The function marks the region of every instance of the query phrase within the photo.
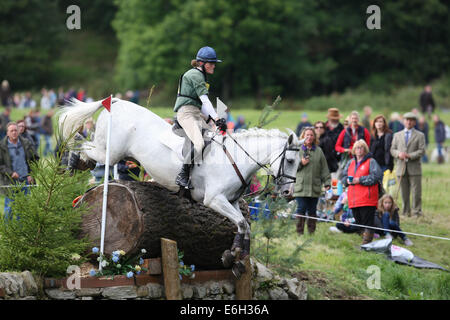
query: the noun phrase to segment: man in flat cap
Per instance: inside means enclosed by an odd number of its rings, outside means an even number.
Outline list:
[[[421,197],[422,192],[421,187],[421,179],[422,175],[421,164],[421,159],[425,151],[425,137],[423,133],[414,129],[417,119],[415,113],[409,112],[404,115],[404,130],[395,133],[392,141],[391,152],[396,161],[396,173],[401,189],[403,204],[403,214],[411,217],[411,212],[417,216],[422,216]],[[410,195],[412,192],[412,209],[410,203]]]

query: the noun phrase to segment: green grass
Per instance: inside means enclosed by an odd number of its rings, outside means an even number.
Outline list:
[[[438,270],[419,269],[394,263],[386,259],[384,255],[358,250],[362,241],[361,237],[355,234],[334,234],[329,231],[329,227],[335,224],[319,221],[315,235],[297,236],[294,222],[282,241],[277,241],[275,247],[270,256],[271,266],[285,276],[297,277],[307,282],[311,299],[450,299],[450,273]],[[404,231],[450,238],[450,227],[447,190],[444,186],[450,184],[450,169],[449,165],[425,164],[423,170],[424,180],[423,205],[424,217],[418,218],[401,216],[401,227]],[[408,248],[417,256],[450,269],[450,241],[414,236],[409,237],[415,244]],[[284,266],[280,264],[281,258],[289,255],[297,245],[304,243],[307,239],[311,240],[306,250],[300,252],[300,257],[303,263],[294,265]],[[368,289],[367,280],[373,273],[367,273],[368,266],[376,266],[380,268],[381,289]],[[258,235],[257,240],[251,246],[258,247],[265,244],[265,239]],[[261,226],[253,221],[252,232],[260,234]],[[398,246],[405,247],[400,239],[396,239],[393,243]]]

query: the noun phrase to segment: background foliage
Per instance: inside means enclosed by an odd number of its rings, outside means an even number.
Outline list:
[[[212,93],[226,99],[246,95],[259,98],[280,95],[284,97],[304,98],[313,95],[322,95],[358,87],[377,92],[389,91],[399,85],[411,84],[422,85],[449,71],[449,3],[443,0],[417,1],[362,1],[358,2],[314,0],[245,0],[241,1],[175,0],[131,0],[127,1],[49,0],[3,0],[0,5],[0,77],[8,79],[18,89],[69,83],[73,80],[88,82],[100,74],[93,73],[90,78],[89,66],[78,65],[68,71],[59,59],[66,49],[76,52],[79,46],[90,38],[103,45],[89,47],[89,56],[98,56],[113,64],[101,70],[109,80],[109,86],[93,85],[109,94],[112,88],[133,89],[147,89],[155,83],[159,89],[167,87],[168,92],[173,92],[180,74],[186,70],[200,47],[207,45],[213,46],[224,62],[217,68],[213,80]],[[80,5],[82,30],[69,31],[66,27],[66,7],[71,4]],[[381,30],[370,30],[366,28],[367,6],[378,4],[381,10]],[[75,57],[87,64],[79,54]],[[104,46],[101,39],[107,39]]]
[[[397,1],[393,2],[367,1],[353,2],[345,1],[249,0],[234,2],[224,0],[214,1],[191,0],[185,1],[117,1],[118,11],[113,23],[120,43],[117,70],[117,79],[133,86],[145,86],[151,83],[177,83],[177,78],[189,65],[190,60],[200,47],[207,45],[213,46],[224,61],[216,71],[221,83],[213,87],[223,98],[250,93],[301,97],[313,94],[323,94],[366,83],[369,88],[377,90],[388,90],[393,84],[405,82],[424,82],[440,75],[449,66],[448,5],[443,1]],[[381,30],[370,30],[366,28],[366,8],[373,3],[381,7]]]

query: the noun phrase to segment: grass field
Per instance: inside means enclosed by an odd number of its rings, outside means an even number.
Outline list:
[[[436,270],[423,270],[396,264],[388,260],[382,255],[361,251],[357,248],[362,241],[358,235],[333,234],[327,229],[333,224],[319,222],[314,236],[306,235],[300,237],[296,234],[294,223],[289,227],[282,241],[275,241],[275,250],[271,252],[270,266],[284,275],[295,276],[308,282],[309,299],[450,299],[450,274]],[[450,220],[448,195],[450,182],[450,165],[424,164],[423,169],[423,203],[424,217],[418,218],[401,217],[401,226],[404,231],[446,237],[450,237]],[[409,249],[416,255],[450,269],[450,241],[411,236],[414,246]],[[326,111],[308,110],[299,111],[283,110],[277,119],[266,128],[295,129],[303,112],[307,112],[310,121],[325,120]],[[290,254],[297,245],[304,243],[309,238],[310,242],[306,250],[299,253],[303,263],[284,265],[280,263],[282,257]],[[369,266],[378,266],[381,272],[381,289],[369,289],[366,282],[371,274],[366,271]],[[252,125],[256,124],[261,111],[253,109],[238,109],[231,112],[235,119],[242,114]],[[172,107],[152,107],[151,110],[162,117],[173,117]],[[27,110],[12,110],[11,119],[16,120],[24,116]],[[434,147],[434,126],[430,122],[430,144],[428,154]],[[450,114],[441,110],[440,114],[445,123],[450,124]],[[252,246],[258,246],[265,239],[258,237]],[[258,223],[253,223],[252,230],[258,234]],[[0,211],[3,212],[3,198],[0,198]],[[404,246],[399,240],[394,240],[394,244]],[[352,109],[348,109],[342,113],[345,117]],[[374,116],[384,110],[374,110]],[[146,103],[141,101],[141,106]]]
[[[270,255],[270,266],[286,276],[295,276],[307,282],[310,295],[309,299],[450,299],[450,274],[443,271],[419,269],[407,266],[399,265],[386,259],[384,255],[368,252],[364,252],[359,249],[362,239],[357,234],[334,234],[329,231],[329,227],[335,225],[331,223],[319,222],[314,235],[306,234],[300,237],[295,230],[294,220],[282,240],[276,241]],[[450,181],[450,167],[446,165],[426,164],[423,169],[424,178],[423,203],[424,216],[420,218],[401,216],[401,227],[403,231],[450,238],[450,227],[448,207],[449,203],[447,194]],[[415,244],[408,248],[417,256],[450,269],[450,241],[413,236],[409,237]],[[301,251],[299,255],[303,263],[286,266],[281,263],[282,258],[291,254],[297,246],[308,240],[311,242],[306,246],[306,251]],[[367,271],[370,266],[377,266],[380,271],[381,289],[369,289],[367,282],[372,273]],[[257,241],[251,246],[264,246],[266,239],[260,235],[262,226],[254,222],[252,226],[252,231],[258,233]],[[401,247],[405,247],[401,240],[397,239],[392,243]]]

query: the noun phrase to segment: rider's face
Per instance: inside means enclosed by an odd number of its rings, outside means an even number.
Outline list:
[[[206,62],[204,66],[205,66],[205,69],[206,73],[211,74],[215,73],[214,72],[215,67],[215,63],[207,62]]]

